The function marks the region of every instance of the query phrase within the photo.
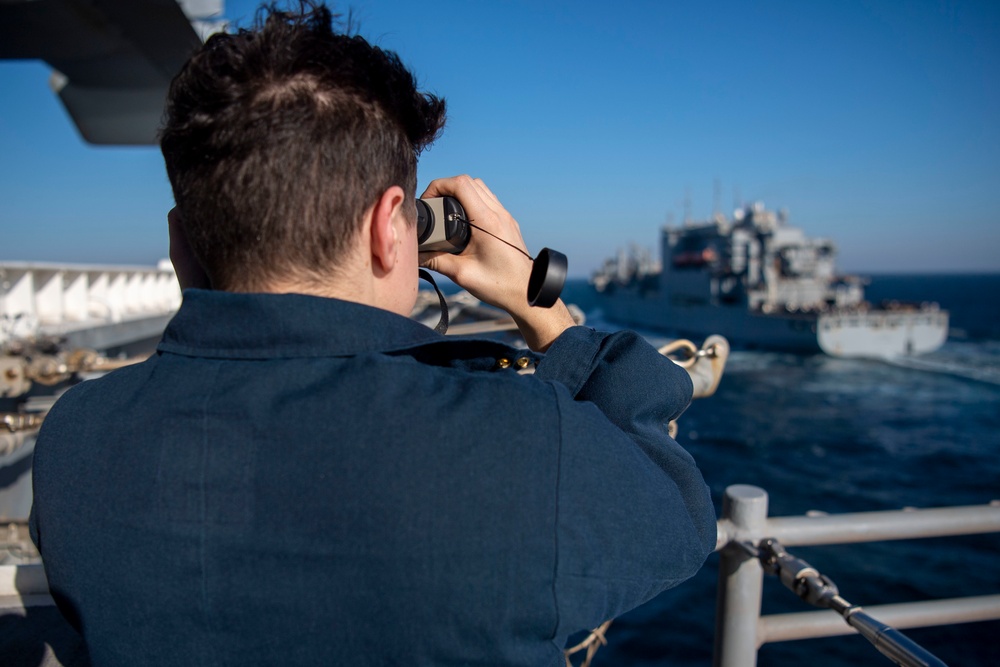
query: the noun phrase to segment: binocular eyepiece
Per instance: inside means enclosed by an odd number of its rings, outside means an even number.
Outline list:
[[[461,203],[452,197],[416,199],[418,252],[441,252],[460,254],[465,250],[471,238],[471,228]],[[527,291],[529,305],[548,308],[555,304],[558,300],[566,279],[568,263],[566,255],[544,247],[538,257],[534,258]]]

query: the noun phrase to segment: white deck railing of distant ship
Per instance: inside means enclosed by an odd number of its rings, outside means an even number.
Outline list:
[[[0,261],[0,340],[38,335],[55,335],[173,313],[181,303],[181,293],[173,270],[166,261],[155,267],[118,266]]]

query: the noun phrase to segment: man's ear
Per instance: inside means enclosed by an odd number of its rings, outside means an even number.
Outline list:
[[[402,188],[394,185],[387,189],[376,202],[371,212],[371,243],[372,269],[381,273],[387,273],[395,266],[400,250],[401,237],[396,225],[403,219],[403,207],[405,203],[405,194]]]

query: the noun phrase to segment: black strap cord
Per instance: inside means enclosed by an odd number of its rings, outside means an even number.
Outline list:
[[[498,240],[526,256],[529,260],[534,261],[534,258],[529,253],[506,240],[474,224],[470,219],[467,224],[471,227],[484,233]]]
[[[449,325],[449,314],[448,305],[445,297],[437,285],[431,274],[426,270],[421,268],[417,271],[420,278],[429,282],[434,289],[438,296],[441,310],[440,318],[438,323],[434,328],[435,331],[443,335],[446,333]]]

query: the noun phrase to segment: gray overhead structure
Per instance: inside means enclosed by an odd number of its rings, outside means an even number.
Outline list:
[[[225,27],[218,19],[222,11],[223,0],[0,0],[0,59],[42,59],[54,69],[49,83],[57,94],[85,140],[93,144],[144,145],[155,144],[168,85],[190,54],[208,35]]]

